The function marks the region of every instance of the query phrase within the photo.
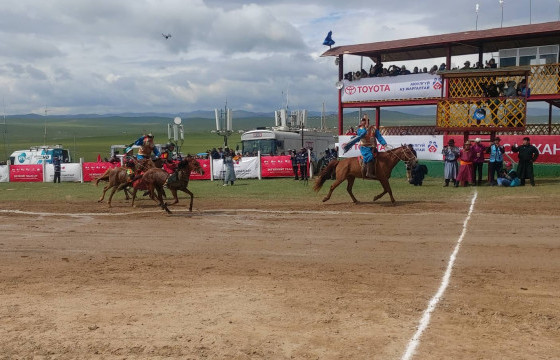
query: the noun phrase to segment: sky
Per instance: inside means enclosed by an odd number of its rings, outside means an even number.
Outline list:
[[[0,5],[0,81],[4,115],[33,113],[45,115],[143,113],[176,113],[223,108],[226,104],[234,110],[269,112],[288,106],[292,109],[322,110],[323,103],[329,112],[337,109],[336,83],[338,74],[333,58],[319,56],[329,48],[321,44],[330,29],[337,46],[473,30],[476,23],[475,3],[479,3],[478,30],[500,27],[502,11],[498,0],[424,0],[366,1],[348,0],[261,0],[253,3],[235,0],[1,0]],[[560,20],[560,0],[503,0],[503,27]],[[359,68],[359,57],[345,57],[345,72]],[[365,58],[364,66],[367,70],[372,61]],[[172,34],[167,40],[162,34]],[[433,60],[423,66],[431,67]]]

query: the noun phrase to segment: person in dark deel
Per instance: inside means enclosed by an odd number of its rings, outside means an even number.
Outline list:
[[[533,164],[539,156],[539,151],[535,146],[530,144],[530,137],[523,137],[523,143],[520,147],[515,144],[512,147],[512,151],[519,153],[519,161],[517,169],[517,174],[520,179],[520,185],[523,186],[525,185],[525,179],[529,178],[531,186],[535,185],[533,168]]]
[[[54,168],[54,183],[60,183],[61,181],[61,162],[59,158],[60,157],[55,156],[52,161]]]
[[[299,180],[298,173],[298,169],[297,154],[295,149],[293,150],[289,150],[289,154],[291,162],[294,175],[294,180]]]
[[[307,170],[308,154],[306,149],[301,147],[301,151],[297,154],[297,163],[299,167],[301,176],[300,180],[307,180],[308,178]]]

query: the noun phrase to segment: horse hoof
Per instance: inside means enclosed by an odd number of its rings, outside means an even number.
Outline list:
[[[329,200],[328,198],[324,198],[323,197],[322,202],[325,202]]]

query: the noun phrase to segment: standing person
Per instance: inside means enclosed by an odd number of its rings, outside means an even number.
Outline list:
[[[357,135],[360,139],[360,151],[363,157],[362,170],[362,176],[365,178],[375,178],[375,159],[374,155],[377,151],[377,140],[383,145],[388,145],[377,128],[373,125],[369,126],[369,118],[367,114],[364,114],[357,131]]]
[[[457,160],[459,158],[460,152],[459,148],[455,146],[455,142],[454,139],[450,139],[447,146],[442,149],[443,158],[445,163],[444,166],[444,176],[445,182],[444,187],[448,187],[450,182],[452,179],[455,187],[459,186],[458,185],[457,178],[458,169]]]
[[[463,186],[467,186],[468,184],[473,182],[473,162],[474,154],[471,148],[470,142],[465,142],[462,149],[460,150],[459,159],[459,171],[457,177],[457,183],[463,182]]]
[[[61,181],[61,162],[58,156],[55,156],[52,161],[54,168],[54,183],[60,183]]]
[[[524,137],[523,142],[521,146],[517,146],[515,143],[511,151],[519,153],[519,161],[517,169],[517,174],[520,179],[520,185],[523,186],[525,185],[525,179],[529,178],[531,186],[535,185],[534,179],[533,164],[539,156],[539,152],[537,148],[530,143],[530,137]]]
[[[407,176],[407,180],[410,184],[412,177],[411,171],[412,173],[412,167],[411,162],[405,162]],[[417,157],[417,153],[412,144],[409,144],[407,145],[410,150],[411,150],[415,157],[415,158]]]
[[[293,150],[289,150],[289,153],[291,161],[293,171],[294,175],[294,180],[298,180],[299,179],[298,174],[298,169],[297,154],[295,149]]]
[[[496,137],[493,144],[485,151],[490,154],[488,167],[489,175],[489,185],[494,186],[498,184],[496,180],[498,175],[502,169],[503,165],[503,155],[505,152],[504,146],[500,145],[501,138]]]
[[[481,138],[477,137],[475,140],[475,144],[471,146],[473,153],[473,175],[472,177],[473,185],[478,185],[479,187],[482,183],[482,173],[484,161],[484,155],[486,148],[481,142]]]
[[[308,175],[307,171],[308,163],[308,156],[307,151],[305,148],[301,148],[300,152],[297,155],[297,163],[299,167],[301,176],[300,180],[308,180]]]
[[[236,179],[234,167],[234,162],[233,158],[235,154],[234,154],[233,150],[231,150],[227,148],[226,147],[223,153],[223,162],[225,166],[225,169],[224,182],[223,186],[227,186],[231,184],[233,186]]]
[[[146,159],[150,159],[152,152],[157,156],[161,155],[159,151],[156,146],[155,148],[154,141],[154,136],[150,133],[140,136],[136,141],[129,145],[129,148],[135,145],[140,146],[137,156],[137,160]]]

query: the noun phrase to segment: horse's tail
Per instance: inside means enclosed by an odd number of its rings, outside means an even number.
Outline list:
[[[334,159],[329,162],[329,164],[318,174],[317,179],[313,187],[314,192],[318,192],[321,188],[326,180],[330,179],[337,166],[339,162],[338,160]]]

